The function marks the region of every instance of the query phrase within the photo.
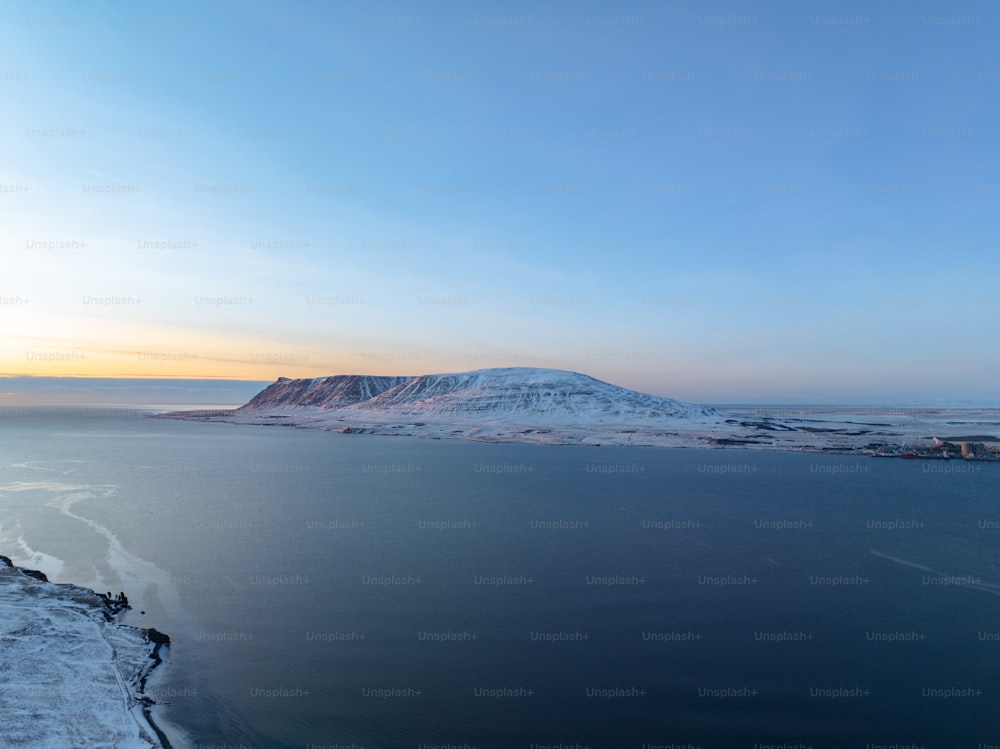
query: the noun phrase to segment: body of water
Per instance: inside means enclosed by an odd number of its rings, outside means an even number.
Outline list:
[[[1000,743],[996,711],[1000,662],[1000,465],[735,450],[545,447],[347,435],[306,430],[155,420],[130,409],[23,408],[7,411],[0,420],[0,553],[53,579],[129,595],[134,607],[127,622],[166,631],[173,639],[167,665],[150,689],[183,746],[356,747],[702,747],[918,745],[948,747]]]

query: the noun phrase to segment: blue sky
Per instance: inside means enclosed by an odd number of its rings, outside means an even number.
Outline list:
[[[354,372],[409,374],[514,365],[570,368],[639,390],[702,402],[995,402],[998,259],[994,250],[1000,196],[997,139],[1000,63],[993,51],[1000,13],[986,2],[882,4],[852,3],[505,3],[94,2],[7,2],[0,10],[0,248],[0,374],[270,379]]]

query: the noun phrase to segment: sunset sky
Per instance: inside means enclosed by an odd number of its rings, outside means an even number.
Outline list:
[[[1000,227],[1000,57],[1000,7],[988,2],[436,2],[430,3],[253,1],[6,0],[0,7],[0,376],[268,380],[352,372],[410,374],[520,365],[574,369],[627,387],[697,402],[998,402],[1000,267],[995,241]]]

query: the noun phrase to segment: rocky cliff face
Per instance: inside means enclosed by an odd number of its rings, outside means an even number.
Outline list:
[[[406,377],[356,375],[340,375],[313,379],[296,379],[280,378],[262,391],[238,410],[243,411],[256,411],[274,408],[299,407],[311,407],[325,409],[335,409],[364,402],[410,379]]]

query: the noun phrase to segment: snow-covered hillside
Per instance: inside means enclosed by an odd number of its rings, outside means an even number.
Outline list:
[[[41,574],[13,567],[8,558],[0,556],[0,672],[3,676],[3,687],[0,691],[0,746],[57,749],[68,747],[115,747],[119,749],[158,749],[164,745],[148,713],[151,701],[143,695],[145,682],[158,660],[151,658],[154,647],[146,631],[116,623],[102,597],[84,588],[47,582]]]
[[[403,417],[434,421],[453,420],[525,425],[593,425],[661,422],[665,426],[670,420],[716,419],[719,415],[712,409],[625,389],[582,374],[563,370],[530,368],[495,368],[456,373],[423,375],[412,377],[383,377],[348,375],[302,380],[279,379],[237,411],[245,414],[269,411],[286,413],[298,409],[325,411],[345,419],[375,419],[379,421]]]
[[[159,418],[291,426],[355,433],[461,439],[496,442],[522,442],[558,444],[677,446],[702,443],[723,428],[728,414],[706,407],[625,389],[576,372],[553,369],[511,367],[406,377],[392,376],[342,375],[309,379],[280,378],[238,409],[217,411],[192,411],[158,414]]]

